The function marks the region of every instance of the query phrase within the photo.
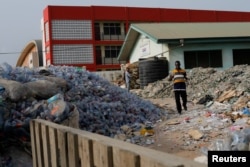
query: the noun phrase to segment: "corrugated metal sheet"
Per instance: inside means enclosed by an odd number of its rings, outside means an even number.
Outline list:
[[[229,22],[217,23],[213,23],[209,22],[211,23],[157,23],[137,24],[133,24],[130,28],[134,29],[143,34],[145,34],[154,39],[157,41],[163,39],[182,39],[193,38],[191,39],[198,38],[214,38],[235,37],[250,37],[250,22]]]
[[[128,59],[138,36],[142,34],[149,38],[157,43],[167,43],[171,41],[178,41],[182,39],[186,41],[187,40],[198,43],[202,41],[203,42],[223,42],[232,40],[237,41],[241,41],[246,40],[250,41],[250,22],[212,22],[192,23],[143,23],[131,24],[130,29],[127,35],[122,48],[118,57],[118,60],[126,60]]]

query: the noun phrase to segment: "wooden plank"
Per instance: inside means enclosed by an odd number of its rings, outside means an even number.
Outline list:
[[[112,166],[117,167],[140,167],[140,157],[139,155],[132,152],[133,151],[119,149],[117,148],[113,148],[113,157],[114,165]]]
[[[56,130],[55,128],[49,127],[49,141],[50,145],[51,159],[51,163],[52,167],[58,167],[59,165],[58,160],[59,162],[58,158],[59,160],[58,148],[57,143],[58,143],[57,139],[57,135]]]
[[[30,123],[30,132],[31,138],[32,154],[32,161],[33,165],[31,166],[36,167],[38,167],[37,153],[36,140],[35,133],[36,135],[35,130],[35,126],[36,122],[33,120],[31,120]]]
[[[93,150],[94,162],[94,166],[97,167],[113,167],[113,162],[112,151],[112,147],[97,141],[94,141],[93,144]]]
[[[146,157],[142,156],[141,158],[140,156],[141,162],[140,161],[141,167],[175,167],[180,166],[181,167],[185,167],[185,166],[184,164],[180,165],[175,166],[177,165],[174,164],[174,165],[170,162],[168,165],[164,164],[159,163],[161,162],[156,161],[153,159]]]
[[[43,167],[44,165],[43,150],[42,143],[42,139],[41,135],[42,137],[41,130],[41,124],[39,123],[35,123],[35,140],[37,151],[37,159],[38,167]]]
[[[152,164],[150,167],[170,167],[168,166],[174,167],[178,166],[193,167],[204,167],[207,165],[199,163],[198,163],[192,160],[190,160],[167,153],[154,150],[133,144],[114,139],[103,136],[102,136],[95,134],[88,134],[87,132],[83,132],[82,134],[81,132],[81,136],[85,136],[92,139],[94,144],[96,142],[99,142],[107,145],[112,146],[112,149],[117,148],[128,150],[139,155],[140,155],[140,165],[142,167],[147,163],[141,163],[142,162],[148,162],[149,159]],[[141,160],[141,157],[144,157],[146,161]],[[96,158],[96,154],[94,152],[94,158],[95,159]],[[96,153],[96,149],[93,143],[93,146]],[[97,164],[95,160],[94,161],[95,166]]]
[[[142,167],[146,166],[147,167],[170,167],[174,166],[197,167],[204,167],[207,165],[190,160],[170,154],[147,148],[133,144],[114,139],[104,136],[85,131],[78,129],[76,129],[69,127],[62,126],[54,123],[39,119],[36,119],[36,122],[48,125],[48,126],[63,130],[85,138],[87,138],[93,141],[93,147],[94,163],[95,167],[111,166],[111,167],[113,166],[112,161],[111,161],[111,165],[107,164],[104,160],[102,160],[101,156],[104,156],[103,159],[108,155],[110,156],[111,154],[111,158],[112,160],[112,152],[109,154],[107,150],[99,148],[98,143],[100,143],[100,145],[107,145],[103,148],[108,147],[110,151],[111,150],[115,148],[123,150],[128,150],[135,154],[140,155],[140,166]],[[114,162],[116,162],[115,157],[116,159],[116,155],[114,158]],[[106,165],[102,166],[102,163]]]
[[[78,167],[80,165],[79,162],[78,146],[77,135],[73,133],[68,132],[67,135],[68,146],[68,150],[69,166],[72,167]]]
[[[42,135],[43,151],[44,163],[44,167],[50,167],[51,165],[51,161],[50,157],[51,157],[50,152],[49,137],[48,128],[49,127],[43,124],[41,126]]]
[[[63,167],[69,167],[68,161],[67,146],[68,148],[67,143],[67,133],[65,131],[59,130],[57,131],[58,137],[58,144],[60,159],[60,166]]]
[[[81,167],[92,167],[94,166],[93,153],[93,145],[92,140],[89,139],[85,137],[80,137],[79,135],[78,139],[79,149],[79,155],[81,162]]]

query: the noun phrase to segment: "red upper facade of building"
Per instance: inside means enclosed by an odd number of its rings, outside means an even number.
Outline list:
[[[120,69],[120,64],[126,62],[118,62],[117,57],[126,35],[126,33],[131,23],[148,22],[238,22],[250,21],[250,12],[221,11],[203,10],[177,9],[152,8],[132,7],[119,7],[97,6],[83,7],[85,6],[48,6],[44,9],[43,14],[44,43],[46,58],[46,64],[62,65],[85,66],[89,71]]]

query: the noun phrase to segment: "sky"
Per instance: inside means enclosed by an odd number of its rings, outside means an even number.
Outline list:
[[[18,58],[25,47],[30,41],[38,39],[42,39],[41,24],[41,20],[43,16],[43,11],[48,5],[61,6],[108,6],[149,7],[163,8],[184,9],[194,9],[209,10],[232,11],[239,11],[250,12],[250,0],[0,0],[0,64],[5,63],[5,62],[13,66],[15,66]]]

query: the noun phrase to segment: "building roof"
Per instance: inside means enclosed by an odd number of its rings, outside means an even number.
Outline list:
[[[43,66],[43,57],[42,44],[42,40],[33,40],[29,42],[22,51],[17,61],[16,66],[22,66],[23,63],[27,55],[29,54],[33,47],[37,47],[36,48],[38,54],[38,58],[39,62],[38,61],[39,66]]]
[[[204,43],[227,42],[235,42],[250,41],[250,22],[214,22],[192,23],[145,23],[131,24],[131,25],[118,57],[118,60],[127,60],[138,37],[141,34],[157,43],[170,43],[176,44],[180,43],[180,40],[184,41],[184,43]]]

